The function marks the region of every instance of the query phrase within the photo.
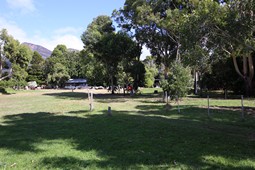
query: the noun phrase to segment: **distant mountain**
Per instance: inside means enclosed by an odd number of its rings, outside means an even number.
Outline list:
[[[36,51],[45,59],[49,57],[52,53],[52,51],[51,51],[46,48],[42,46],[30,43],[24,42],[25,43],[21,43],[28,46],[32,51]]]

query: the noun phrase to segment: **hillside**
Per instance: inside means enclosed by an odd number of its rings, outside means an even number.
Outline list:
[[[30,43],[24,42],[25,43],[21,43],[28,46],[32,51],[36,51],[45,59],[49,57],[51,55],[52,51],[51,51],[46,48],[42,46]]]

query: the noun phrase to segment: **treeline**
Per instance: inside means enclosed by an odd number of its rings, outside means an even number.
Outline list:
[[[10,35],[8,34],[6,29],[2,29],[0,33],[1,47],[0,51],[1,55],[0,66],[0,76],[2,81],[0,81],[0,86],[5,87],[14,87],[12,86],[22,87],[27,86],[27,82],[32,81],[36,81],[38,85],[43,85],[51,87],[57,86],[62,87],[67,80],[71,77],[85,77],[81,69],[82,63],[82,58],[79,52],[73,51],[69,51],[65,45],[57,45],[53,51],[51,56],[45,60],[39,53],[35,51],[31,51],[29,47],[25,45],[21,44]]]
[[[184,79],[180,77],[183,73],[177,70],[182,67],[184,68],[189,67],[192,71],[194,79],[194,93],[198,92],[197,86],[201,89],[220,89],[231,90],[237,93],[244,93],[248,96],[254,95],[255,84],[254,79],[255,36],[255,5],[254,0],[204,0],[202,1],[196,0],[126,0],[123,8],[119,10],[115,10],[113,14],[116,21],[123,30],[133,35],[138,43],[146,45],[150,50],[152,55],[156,57],[156,62],[161,65],[163,75],[165,90],[175,93],[178,86],[183,86]]]
[[[1,46],[0,75],[1,79],[0,84],[1,87],[14,87],[12,86],[22,87],[27,86],[27,82],[32,81],[36,81],[38,85],[43,85],[50,88],[63,87],[69,78],[85,78],[88,80],[88,84],[94,86],[100,85],[107,86],[120,85],[124,86],[132,82],[136,88],[139,86],[144,86],[145,72],[145,66],[139,59],[141,48],[132,38],[125,33],[120,32],[115,33],[111,18],[107,16],[99,16],[88,26],[88,30],[82,35],[82,39],[86,47],[82,51],[68,50],[65,45],[57,45],[49,58],[43,59],[39,53],[35,51],[31,51],[30,48],[25,45],[21,44],[10,35],[8,33],[6,29],[1,30],[0,34]],[[98,23],[100,19],[107,24]],[[100,39],[96,37],[101,35]],[[96,29],[92,28],[94,27],[99,27]]]
[[[16,41],[2,29],[1,36],[1,60],[7,59],[11,60],[13,71],[12,80],[20,81],[24,80],[28,81],[33,80],[50,85],[61,86],[70,77],[86,78],[91,85],[101,85],[108,86],[133,84],[135,90],[140,86],[152,87],[154,83],[154,78],[160,79],[161,86],[173,96],[184,96],[191,88],[191,76],[193,76],[194,94],[205,89],[220,89],[229,90],[239,93],[244,93],[248,96],[254,95],[254,85],[255,29],[255,4],[253,0],[240,1],[236,0],[205,0],[201,1],[195,0],[163,0],[126,0],[123,8],[114,11],[112,17],[106,16],[97,16],[90,24],[81,36],[85,48],[79,52],[69,52],[64,45],[57,45],[50,57],[44,61]],[[145,61],[140,61],[141,50],[144,45],[150,50],[152,56],[147,57]],[[118,32],[113,25],[113,19],[118,25]]]

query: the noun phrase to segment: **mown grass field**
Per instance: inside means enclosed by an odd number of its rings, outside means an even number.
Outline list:
[[[236,169],[255,169],[255,115],[254,111],[255,99],[245,99],[245,120],[241,120],[240,99],[232,99],[226,100],[215,98],[210,100],[211,108],[209,118],[207,114],[207,99],[192,97],[183,99],[180,103],[181,113],[178,112],[176,103],[171,103],[171,108],[167,110],[160,94],[153,94],[153,89],[143,89],[141,95],[131,97],[122,95],[94,94],[94,111],[89,113],[89,104],[87,90],[66,91],[58,90],[24,91],[9,95],[0,95],[0,169],[129,169]],[[112,110],[112,116],[107,115],[108,105]]]

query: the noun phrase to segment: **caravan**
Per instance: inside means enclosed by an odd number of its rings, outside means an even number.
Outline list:
[[[85,79],[69,79],[66,83],[64,88],[67,89],[84,89],[88,87],[87,84],[87,80]]]

